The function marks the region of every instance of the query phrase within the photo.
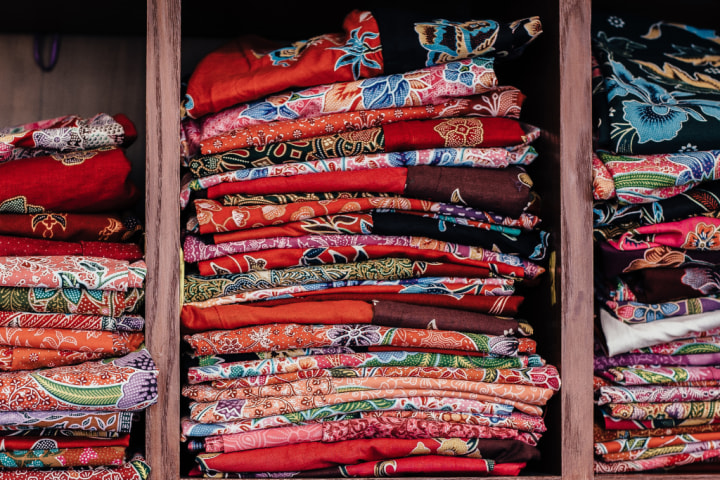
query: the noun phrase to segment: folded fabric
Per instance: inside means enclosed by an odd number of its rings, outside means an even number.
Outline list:
[[[133,143],[137,136],[137,132],[134,125],[130,119],[122,114],[111,116],[104,113],[99,113],[87,119],[76,115],[69,115],[16,126],[0,128],[0,163],[12,160],[40,156],[45,156],[55,153],[74,151],[89,150],[112,146],[125,147]]]
[[[371,197],[373,198],[341,199],[319,202],[300,202],[286,205],[272,206],[227,207],[214,200],[207,199],[195,200],[194,204],[197,216],[198,231],[202,234],[228,232],[281,224],[342,213],[345,214],[383,209],[436,213],[460,217],[467,216],[469,219],[518,227],[528,225],[528,229],[537,224],[537,217],[523,212],[515,221],[507,221],[507,216],[495,215],[454,204],[400,197]],[[216,244],[232,240],[228,238],[215,236]]]
[[[616,291],[615,298],[619,300],[633,300],[644,303],[657,303],[687,298],[716,295],[720,293],[720,266],[714,265],[710,267],[699,266],[689,267],[642,269],[623,275]]]
[[[0,463],[4,469],[26,469],[82,467],[117,466],[123,464],[125,457],[125,447],[104,447],[90,446],[82,448],[61,448],[3,451],[0,451]]]
[[[629,325],[614,317],[604,309],[600,309],[599,318],[608,353],[611,356],[637,349],[671,341],[677,339],[698,336],[698,332],[703,332],[720,327],[720,316],[713,312],[688,315],[663,319],[662,321]]]
[[[620,321],[631,324],[661,321],[670,318],[674,318],[697,314],[714,312],[720,309],[720,297],[714,296],[704,296],[652,304],[629,301],[621,301],[605,300],[605,305],[613,314]]]
[[[49,313],[11,312],[0,311],[0,327],[31,328],[57,328],[87,330],[122,331],[142,331],[144,327],[144,317],[137,315],[125,315],[117,317],[77,314]]]
[[[610,454],[605,454],[601,456],[602,461],[607,462],[611,462],[628,461],[642,459],[647,459],[666,455],[688,453],[695,453],[720,448],[720,441],[710,440],[711,441],[696,442],[667,446],[663,446],[656,448],[649,448],[631,451],[614,453]]]
[[[606,278],[611,278],[624,272],[630,272],[648,268],[674,268],[690,266],[711,266],[720,263],[720,250],[693,250],[672,248],[665,245],[635,250],[619,250],[604,240],[597,241],[598,269]]]
[[[670,153],[662,152],[646,155],[620,155],[600,150],[593,152],[594,200],[616,200],[622,204],[637,205],[665,201],[699,186],[704,182],[716,180],[718,168],[720,164],[720,150],[694,151],[690,150]]]
[[[116,437],[84,436],[70,436],[66,430],[60,435],[28,435],[22,436],[2,435],[0,443],[0,451],[27,450],[47,450],[54,449],[94,447],[128,447],[130,440],[130,434],[123,434]]]
[[[630,353],[626,354],[621,354],[610,357],[595,354],[594,363],[594,370],[597,372],[613,366],[627,366],[643,364],[656,365],[710,365],[720,363],[720,353],[716,353],[680,354],[674,355],[646,353]],[[692,347],[686,350],[692,352]]]
[[[605,424],[605,429],[618,429],[625,430],[629,429],[638,430],[644,435],[646,430],[650,429],[667,428],[684,428],[694,426],[712,426],[717,427],[720,423],[720,419],[716,418],[703,418],[677,419],[671,418],[638,420],[617,418],[612,416],[601,410],[602,417]]]
[[[30,370],[48,367],[56,367],[66,365],[76,365],[88,361],[102,359],[113,355],[112,351],[98,352],[65,350],[42,348],[20,347],[6,347],[0,347],[0,370],[6,371]]]
[[[673,384],[679,382],[693,382],[709,380],[716,381],[720,378],[720,368],[713,365],[707,366],[667,366],[643,365],[642,366],[614,367],[608,369],[601,374],[618,385],[630,386],[639,385],[664,385]]]
[[[559,375],[556,368],[552,366],[516,368],[512,369],[490,368],[419,367],[405,366],[387,366],[383,367],[354,368],[350,367],[316,369],[249,377],[243,377],[226,380],[216,380],[211,383],[212,387],[220,390],[227,389],[257,388],[274,385],[276,392],[283,391],[284,385],[293,383],[300,380],[334,378],[399,377],[415,377],[419,379],[452,379],[476,382],[489,382],[499,384],[524,385],[539,387],[555,391],[559,390],[560,384]]]
[[[14,214],[58,212],[72,212],[87,213],[118,210],[132,207],[139,197],[139,192],[130,178],[131,164],[121,149],[116,148],[94,150],[64,153],[26,159],[21,162],[10,162],[0,165],[0,212]]]
[[[410,70],[476,56],[495,57],[515,57],[543,31],[539,17],[522,18],[511,23],[503,23],[490,19],[456,22],[443,19],[421,19],[407,11],[403,14],[381,9],[377,11],[352,10],[343,20],[343,32],[324,34],[287,45],[253,35],[242,36],[226,44],[203,58],[195,68],[189,80],[184,107],[188,116],[197,118],[242,102],[249,101],[294,87],[305,87],[349,81]]]
[[[117,242],[128,242],[138,240],[143,229],[137,218],[129,214],[122,215],[109,213],[83,214],[71,213],[43,213],[21,214],[0,213],[0,234],[51,240],[74,242],[86,241]]]
[[[530,261],[521,259],[516,256],[491,251],[482,248],[445,242],[425,237],[362,234],[359,230],[357,234],[311,234],[294,237],[275,237],[216,244],[208,243],[201,237],[186,234],[183,244],[183,254],[186,262],[197,263],[200,269],[203,261],[215,261],[229,273],[233,272],[232,265],[244,258],[245,254],[274,249],[304,249],[308,251],[333,247],[362,246],[366,245],[389,246],[399,246],[421,250],[429,250],[450,254],[458,261],[470,260],[472,264],[484,263],[501,276],[533,279],[544,273],[544,268]],[[488,224],[487,229],[492,230],[497,229],[510,233],[511,228]],[[373,225],[371,216],[369,225]]]
[[[358,419],[388,419],[397,421],[412,420],[415,427],[428,432],[426,435],[441,436],[443,431],[451,435],[462,434],[479,438],[516,439],[529,445],[535,445],[546,428],[543,419],[537,416],[516,412],[506,416],[491,416],[487,415],[437,411],[400,410],[394,411],[371,411],[344,413],[321,418],[306,420],[295,414],[271,416],[258,419],[248,419],[208,424],[199,423],[185,416],[181,421],[183,435],[190,437],[201,437],[229,435],[290,426],[310,426],[327,422],[335,422]],[[476,427],[470,430],[463,430],[464,426]],[[444,428],[440,432],[438,426]]]
[[[96,242],[81,241],[77,242],[66,242],[25,237],[0,235],[0,257],[21,256],[37,256],[41,255],[56,256],[64,256],[68,255],[90,257],[97,257],[132,262],[140,261],[144,257],[140,246],[134,243]]]
[[[393,366],[412,367],[434,367],[476,369],[513,369],[531,367],[542,367],[545,363],[543,359],[536,355],[524,355],[513,357],[456,355],[428,353],[417,353],[401,350],[393,352],[373,352],[349,354],[319,355],[240,361],[193,367],[188,370],[188,383],[195,384],[208,381],[277,374],[322,369],[383,367]]]
[[[532,339],[489,335],[464,332],[431,330],[407,328],[396,328],[363,324],[325,325],[286,324],[271,324],[266,327],[260,325],[231,330],[218,330],[198,333],[183,337],[193,350],[194,355],[205,355],[215,353],[238,353],[268,350],[279,350],[300,347],[347,345],[379,345],[399,347],[415,347],[442,348],[452,344],[458,350],[475,351],[498,355],[514,356],[520,353],[535,353],[535,343]]]
[[[202,454],[195,459],[202,465],[203,470],[224,471],[264,472],[269,471],[295,471],[329,467],[335,465],[354,464],[366,461],[409,456],[413,461],[419,459],[423,454],[432,455],[465,455],[478,457],[481,452],[477,450],[487,442],[479,442],[475,448],[459,439],[453,440],[457,442],[457,450],[449,447],[454,441],[449,439],[432,439],[408,442],[388,438],[384,439],[366,439],[329,443],[306,442],[292,445],[250,450],[242,452]],[[524,447],[517,447],[523,451],[528,452],[533,451]]]
[[[616,239],[609,239],[608,243],[619,250],[634,250],[651,248],[663,245],[675,248],[693,250],[720,250],[720,219],[702,216],[698,216],[672,222],[642,226],[628,231]]]
[[[97,257],[87,257],[71,255],[53,256],[0,256],[0,286],[11,287],[39,287],[51,289],[68,288],[79,288],[97,290],[120,291],[126,291],[130,288],[143,288],[147,270],[147,266],[143,260],[131,263],[126,261]]]
[[[69,429],[86,432],[109,432],[130,433],[135,415],[133,412],[124,411],[114,412],[94,411],[90,408],[83,411],[40,411],[36,410],[30,411],[0,411],[0,432],[18,432],[31,431],[35,432],[41,429]]]
[[[399,121],[365,129],[329,134],[325,132],[320,136],[303,139],[290,138],[286,141],[264,146],[236,147],[235,131],[208,139],[200,144],[203,154],[228,162],[242,169],[251,169],[254,164],[278,166],[288,162],[301,163],[308,161],[348,157],[347,164],[359,166],[372,160],[372,156],[384,153],[403,152],[410,155],[410,162],[428,162],[434,149],[461,149],[466,148],[481,149],[497,147],[510,147],[514,150],[533,143],[541,134],[540,128],[513,118],[496,116],[486,117],[464,116],[453,116],[441,118]],[[397,161],[398,155],[389,155],[387,161]],[[412,159],[412,151],[425,153],[413,155],[418,159]]]
[[[471,475],[516,476],[526,467],[526,462],[496,463],[492,460],[487,460],[471,458],[458,458],[434,455],[429,455],[420,457],[404,457],[346,465],[335,468],[318,469],[305,472],[309,475],[335,475],[345,477],[367,477],[380,474],[384,476],[407,475],[425,475],[429,474],[444,475],[451,475],[464,474]]]
[[[139,411],[157,402],[157,378],[158,372],[147,350],[143,349],[109,361],[87,362],[77,366],[58,367],[39,371],[5,373],[0,375],[0,411],[61,411],[65,410],[130,411]]]
[[[693,216],[715,212],[720,210],[720,180],[703,182],[685,192],[673,196],[673,197],[648,203],[633,205],[621,204],[617,201],[599,201],[593,203],[593,224],[595,228],[613,225],[629,225],[633,228],[644,225],[670,222]]]
[[[720,352],[720,333],[717,328],[703,332],[696,332],[692,337],[679,339],[664,343],[633,350],[629,353],[643,353],[660,354],[674,356],[689,354],[697,355],[708,354],[712,354]]]
[[[463,331],[496,335],[532,335],[533,329],[526,322],[512,318],[497,317],[475,312],[468,312],[455,309],[439,308],[389,301],[368,302],[349,300],[343,301],[313,302],[269,307],[258,307],[246,305],[226,305],[202,309],[189,305],[184,305],[181,310],[181,319],[183,327],[189,332],[195,332],[220,329],[231,329],[254,325],[274,323],[287,323],[291,318],[293,323],[323,324],[368,324],[407,328]]]
[[[595,453],[599,455],[604,455],[616,453],[641,451],[666,447],[679,446],[707,441],[716,441],[720,440],[720,432],[703,432],[699,433],[695,433],[655,436],[645,436],[626,439],[620,439],[604,442],[595,442]],[[669,453],[677,453],[675,452],[666,452]]]
[[[211,129],[213,133],[200,135],[212,136],[224,130],[229,122],[232,129],[277,121],[318,117],[330,113],[354,112],[384,108],[422,106],[442,104],[453,98],[472,96],[496,89],[499,85],[494,70],[494,59],[489,57],[476,57],[375,78],[319,85],[314,87],[289,90],[247,103],[238,103],[216,113],[205,115],[198,121],[183,119],[183,128],[198,128],[205,132]],[[206,154],[218,151],[202,151]]]
[[[122,355],[135,350],[144,342],[144,334],[140,332],[115,332],[84,330],[75,330],[59,328],[34,328],[0,327],[0,345],[46,349],[100,353]]]
[[[440,392],[427,391],[428,395],[423,392],[415,396],[413,391],[388,391],[377,396],[365,399],[360,395],[347,394],[322,397],[308,397],[303,401],[297,397],[297,402],[288,403],[285,398],[281,403],[270,399],[257,399],[253,401],[239,400],[226,400],[214,402],[198,403],[194,402],[190,404],[190,418],[202,423],[212,423],[254,418],[282,414],[296,413],[309,419],[316,418],[318,414],[322,417],[343,413],[351,413],[361,411],[388,411],[414,409],[421,410],[455,410],[459,412],[495,415],[508,415],[514,410],[513,406],[496,402],[466,398],[460,395],[454,396]],[[528,405],[529,414],[542,415],[542,408]]]
[[[639,403],[607,404],[601,407],[607,414],[619,419],[642,420],[661,420],[666,418],[675,419],[694,419],[699,418],[703,419],[718,418],[720,415],[717,408],[720,403],[715,401],[677,401],[666,403]]]
[[[685,437],[703,433],[707,433],[720,432],[720,424],[712,424],[688,426],[677,426],[657,428],[637,429],[603,429],[596,420],[593,426],[593,435],[595,443],[599,442],[608,443],[618,441],[628,440],[629,445],[638,437],[642,442],[642,437],[683,436]]]
[[[601,148],[624,154],[642,154],[709,150],[720,144],[720,101],[716,98],[720,75],[708,70],[704,61],[697,61],[707,52],[715,52],[718,46],[718,35],[711,30],[644,17],[599,15],[592,18],[593,50],[604,79],[604,88],[596,90],[599,105],[604,105],[596,114],[603,120],[599,123],[598,142]]]
[[[370,398],[381,391],[385,392],[415,389],[419,391],[444,391],[459,395],[464,393],[500,399],[508,403],[517,402],[533,405],[544,405],[554,392],[550,389],[528,385],[504,384],[451,379],[404,377],[374,377],[336,378],[317,378],[297,380],[281,387],[274,385],[269,386],[228,388],[216,388],[210,385],[188,385],[182,388],[182,395],[194,401],[203,402],[237,399],[252,400],[259,397],[270,398],[286,397],[289,404],[294,397],[341,395],[351,392],[362,392]]]
[[[678,466],[707,461],[716,458],[720,456],[720,450],[706,450],[701,452],[673,454],[658,456],[648,459],[642,459],[614,462],[608,462],[594,461],[594,473],[619,473],[672,468]]]
[[[224,147],[242,156],[244,152],[237,150],[252,147],[261,147],[291,140],[295,141],[328,135],[328,133],[340,133],[367,129],[398,122],[427,119],[470,116],[519,118],[525,97],[517,88],[510,86],[500,86],[487,92],[467,97],[452,98],[445,102],[435,105],[401,107],[397,108],[380,108],[354,112],[331,113],[307,119],[286,120],[235,128],[231,118],[221,129],[197,128],[197,123],[184,122],[182,144],[183,154],[186,158],[185,162],[195,176],[201,176],[222,171],[225,167],[221,165],[211,166],[207,159],[198,154],[201,142],[208,143],[222,142]],[[233,159],[221,154],[210,158],[225,157],[232,166]],[[268,153],[274,152],[275,148],[267,148]]]
[[[716,400],[720,399],[720,389],[716,387],[678,387],[670,385],[660,387],[654,386],[650,387],[642,386],[623,387],[617,386],[604,386],[600,388],[599,395],[596,395],[596,401],[598,405],[602,405],[610,403],[666,403],[676,401],[687,401],[691,402],[702,401]]]
[[[476,285],[492,285],[491,288],[478,290],[477,294],[510,296],[514,290],[511,279],[491,279],[492,274],[489,268],[437,262],[416,261],[405,258],[387,257],[343,264],[312,265],[237,274],[219,275],[207,277],[199,275],[186,275],[184,283],[184,297],[187,302],[197,302],[209,299],[265,289],[288,287],[298,287],[344,281],[398,281],[406,279],[442,277],[446,275],[456,275],[470,279],[466,282],[455,282]]]
[[[150,475],[150,467],[145,462],[143,458],[136,456],[131,460],[115,466],[101,466],[90,468],[69,468],[61,470],[49,470],[21,468],[8,470],[0,470],[0,480],[16,480],[31,478],[39,480],[98,480],[112,478],[121,478],[125,480],[146,480]]]
[[[80,289],[76,288],[49,289],[37,287],[0,287],[0,311],[16,311],[50,313],[67,313],[112,316],[120,316],[126,313],[137,313],[144,303],[144,289],[129,289],[125,292],[119,291]]]

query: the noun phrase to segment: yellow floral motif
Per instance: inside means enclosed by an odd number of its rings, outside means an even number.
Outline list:
[[[445,141],[444,147],[454,148],[483,143],[484,133],[482,120],[478,119],[464,118],[456,118],[440,123],[433,128]]]

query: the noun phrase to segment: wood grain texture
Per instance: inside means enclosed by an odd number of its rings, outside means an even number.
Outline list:
[[[179,204],[180,178],[179,111],[180,89],[180,0],[148,0],[147,5],[147,35],[146,74],[147,102],[146,247],[146,260],[148,267],[146,290],[146,328],[147,344],[160,372],[158,383],[159,403],[147,410],[146,455],[155,479],[179,478],[180,442],[180,343],[179,320],[180,296],[180,211]]]
[[[560,44],[560,147],[562,166],[560,173],[562,231],[558,285],[562,307],[562,387],[561,391],[563,423],[562,444],[563,455],[562,475],[564,479],[577,480],[593,478],[592,420],[593,392],[592,387],[593,363],[593,294],[591,164],[592,138],[590,21],[590,2],[585,0],[561,0],[559,20]]]

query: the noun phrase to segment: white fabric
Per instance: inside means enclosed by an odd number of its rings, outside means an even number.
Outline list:
[[[605,337],[609,356],[625,353],[635,349],[646,347],[671,341],[682,338],[697,337],[699,333],[715,328],[720,327],[720,311],[716,311],[698,314],[667,318],[662,320],[647,323],[627,324],[618,319],[604,309],[601,309],[599,319]]]

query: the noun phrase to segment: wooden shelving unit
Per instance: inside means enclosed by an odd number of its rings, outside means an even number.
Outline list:
[[[360,8],[372,2],[304,4],[285,2],[261,3],[148,0],[145,9],[129,3],[120,17],[129,26],[125,32],[115,25],[108,36],[91,27],[92,20],[61,22],[70,12],[48,10],[40,11],[38,23],[0,27],[0,40],[7,48],[0,53],[1,124],[45,118],[45,112],[70,113],[74,94],[91,110],[103,102],[108,86],[91,89],[70,85],[60,88],[74,79],[45,73],[39,80],[48,92],[63,93],[54,108],[46,108],[51,94],[36,100],[23,70],[31,68],[32,52],[20,54],[18,49],[33,33],[64,25],[72,35],[89,35],[111,43],[108,51],[122,59],[135,58],[135,65],[118,67],[114,73],[118,112],[134,101],[139,103],[129,115],[139,124],[146,156],[135,161],[144,166],[145,198],[146,260],[149,268],[146,290],[147,345],[160,371],[158,404],[147,410],[146,457],[153,470],[151,479],[181,479],[180,418],[180,310],[179,105],[182,70],[198,58],[198,49],[221,38],[249,32],[292,40],[327,32],[329,22],[337,26],[349,8]],[[662,9],[685,20],[702,17],[708,2],[686,0],[681,13],[669,0],[625,2],[578,0],[514,1],[481,5],[484,16],[508,19],[540,14],[545,33],[526,50],[518,64],[498,73],[501,83],[518,86],[527,96],[523,119],[543,129],[543,137],[536,146],[540,154],[530,173],[543,199],[543,227],[551,232],[556,260],[537,297],[529,299],[537,316],[530,319],[536,327],[539,353],[560,369],[563,384],[559,393],[551,400],[547,414],[548,432],[540,443],[544,461],[528,467],[524,479],[593,479],[592,462],[592,290],[591,151],[592,147],[590,22],[593,8],[600,6],[657,11]],[[85,68],[94,81],[108,77],[102,64],[90,62]],[[133,80],[144,67],[136,43],[145,37],[144,86]],[[661,475],[599,475],[606,480],[657,478]],[[713,475],[673,475],[673,479],[711,479]],[[146,15],[147,31],[138,31],[141,15]],[[69,47],[60,50],[61,57],[76,52]],[[712,21],[705,12],[704,23]]]

